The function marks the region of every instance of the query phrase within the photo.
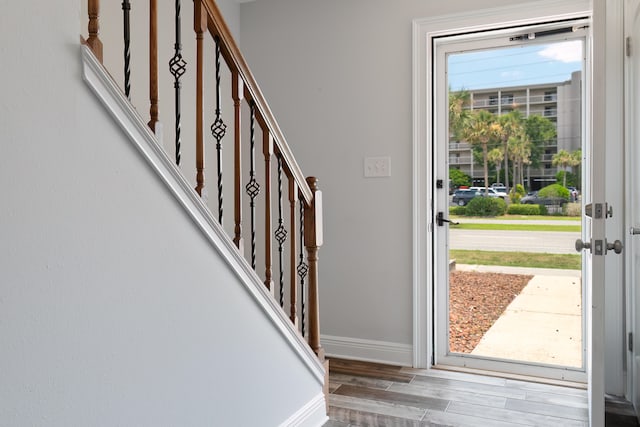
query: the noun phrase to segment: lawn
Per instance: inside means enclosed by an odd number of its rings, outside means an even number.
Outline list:
[[[464,217],[460,218],[456,218],[455,221],[461,221],[461,223],[457,225],[451,225],[451,229],[463,229],[486,230],[499,230],[522,231],[545,231],[568,232],[581,232],[581,226],[579,225],[560,224],[562,225],[526,224],[484,223],[464,223]]]
[[[517,252],[483,251],[471,250],[450,250],[450,258],[455,259],[457,264],[467,264],[507,266],[560,269],[581,270],[581,254],[560,254]]]

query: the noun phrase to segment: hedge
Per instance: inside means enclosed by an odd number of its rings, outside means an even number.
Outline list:
[[[449,206],[449,211],[450,215],[455,215],[464,216],[466,212],[466,206],[451,206],[450,208]]]
[[[546,209],[543,205],[531,204],[512,204],[508,206],[507,211],[508,214],[519,215],[546,215]]]
[[[478,216],[485,217],[505,215],[506,210],[506,203],[502,198],[492,197],[474,197],[467,205],[465,215],[468,216]]]

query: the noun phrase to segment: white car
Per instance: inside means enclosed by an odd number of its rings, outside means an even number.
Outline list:
[[[486,189],[488,192],[488,196],[491,197],[499,197],[505,200],[506,200],[507,196],[507,192],[500,192],[493,188],[490,187]],[[484,195],[485,193],[485,188],[483,187],[471,187],[468,189],[480,192]]]

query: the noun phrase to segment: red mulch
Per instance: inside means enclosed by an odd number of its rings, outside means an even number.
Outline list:
[[[450,272],[450,288],[449,292],[450,310],[450,352],[471,353],[482,337],[500,316],[506,308],[534,276],[526,275],[454,271]]]

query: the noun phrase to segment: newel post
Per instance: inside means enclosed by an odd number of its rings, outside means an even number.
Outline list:
[[[320,360],[324,362],[324,350],[320,343],[319,312],[318,277],[318,251],[323,242],[322,219],[322,193],[318,188],[318,179],[314,177],[308,177],[306,180],[314,196],[310,205],[305,204],[304,217],[305,228],[304,233],[304,242],[308,255],[309,273],[308,277],[309,321],[309,344]]]
[[[102,42],[99,38],[99,18],[100,0],[88,0],[88,16],[89,20],[88,25],[88,31],[89,35],[86,41],[87,44],[91,49],[96,58],[102,63],[103,59],[103,46]]]

